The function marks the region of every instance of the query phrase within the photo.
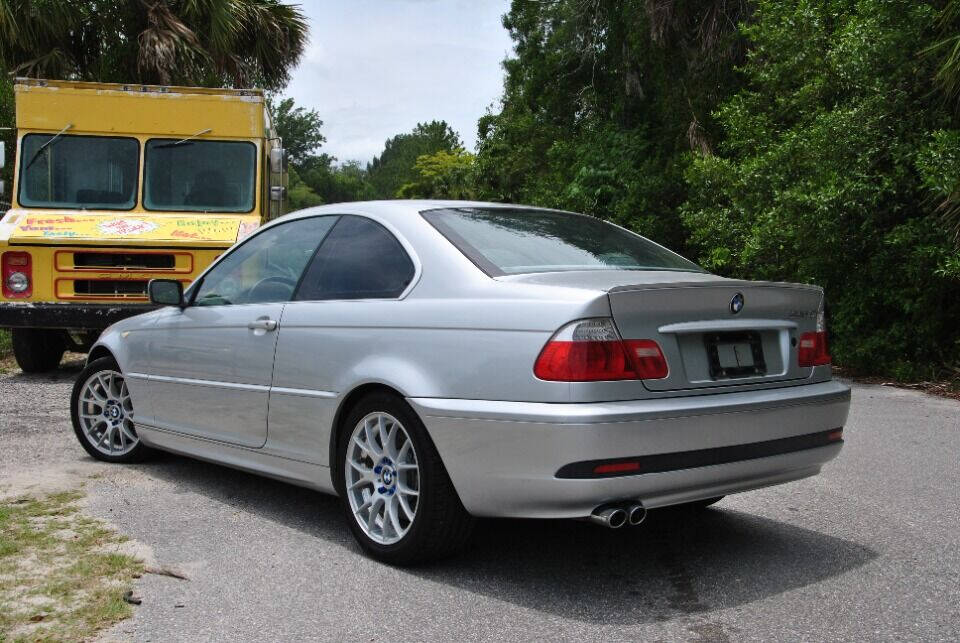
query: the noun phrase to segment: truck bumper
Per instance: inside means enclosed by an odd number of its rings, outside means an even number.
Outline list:
[[[0,306],[0,328],[37,328],[75,330],[102,330],[119,320],[154,310],[154,305],[112,305],[65,303],[36,303],[2,302]]]
[[[557,404],[416,398],[408,399],[425,423],[466,509],[473,515],[534,518],[570,518],[587,516],[604,503],[638,501],[651,508],[683,503],[786,482],[814,475],[842,449],[839,430],[846,422],[850,397],[849,387],[834,381],[768,390],[646,400],[584,404]],[[595,462],[631,460],[639,462],[636,475],[592,476]]]

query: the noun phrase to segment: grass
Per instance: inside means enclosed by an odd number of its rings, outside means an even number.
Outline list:
[[[105,524],[78,511],[77,502],[83,495],[79,490],[52,494],[39,498],[27,496],[0,502],[0,642],[62,640],[87,640],[100,630],[132,615],[131,606],[122,599],[134,579],[144,572],[142,562],[115,549],[127,539],[107,528]]]
[[[9,330],[0,329],[0,358],[6,357],[12,353],[12,345],[11,334]]]

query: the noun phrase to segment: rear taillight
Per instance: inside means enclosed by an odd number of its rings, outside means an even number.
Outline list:
[[[560,329],[543,348],[534,366],[534,375],[543,380],[572,382],[653,379],[666,377],[668,370],[663,354],[656,342],[649,340],[622,340],[610,318],[597,318],[573,322]]]
[[[4,252],[0,258],[0,276],[2,276],[2,288],[3,296],[7,298],[29,298],[32,294],[32,269],[31,256],[25,252]]]
[[[824,302],[822,297],[818,312],[816,331],[803,333],[800,337],[798,348],[798,362],[801,367],[808,367],[831,364],[831,358],[828,350]]]
[[[808,332],[802,334],[799,341],[798,358],[798,362],[801,367],[809,367],[830,364],[831,358],[828,351],[827,342],[827,336],[825,331],[820,331],[816,332]]]
[[[668,374],[667,362],[657,342],[650,340],[624,340],[624,344],[639,379],[659,379],[666,378]]]

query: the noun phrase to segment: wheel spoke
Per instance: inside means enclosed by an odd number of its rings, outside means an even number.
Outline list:
[[[365,467],[355,461],[351,460],[350,462],[350,466],[365,476],[370,476],[373,471],[371,468]]]
[[[121,436],[125,436],[127,441],[131,443],[135,442],[139,438],[126,426],[126,422],[121,424],[120,429]]]
[[[385,503],[385,510],[390,521],[391,526],[394,531],[394,535],[398,536],[402,535],[402,531],[397,513],[397,496],[392,496],[389,501]]]
[[[388,436],[384,420],[384,416],[380,415],[377,419],[377,425],[379,437],[382,448],[382,452],[386,453],[389,452],[388,447]]]
[[[375,524],[375,520],[379,512],[379,508],[384,504],[382,498],[377,498],[372,505],[369,512],[367,522],[367,527],[369,531],[372,531]]]
[[[377,448],[374,435],[372,431],[372,428],[368,422],[364,427],[367,445],[367,449],[370,454],[375,457],[379,457],[382,456],[382,452]]]
[[[400,493],[410,496],[419,496],[419,491],[406,486],[398,481],[397,488]]]
[[[396,496],[398,499],[399,504],[406,517],[409,522],[413,522],[414,512],[410,506],[408,501],[406,497],[402,492]]]
[[[397,460],[395,442],[397,436],[399,424],[394,422],[389,430],[388,430],[384,447],[385,452],[389,454],[394,460]]]
[[[373,481],[365,477],[359,479],[349,486],[348,489],[352,490],[366,486],[375,486]]]
[[[360,513],[369,508],[372,510],[372,496],[369,496],[354,512],[355,515]]]

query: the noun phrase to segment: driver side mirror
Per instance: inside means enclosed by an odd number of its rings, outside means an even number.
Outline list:
[[[163,306],[177,306],[184,309],[183,289],[183,285],[180,281],[167,279],[153,279],[148,282],[148,293],[151,303]]]
[[[286,150],[283,148],[271,148],[269,158],[271,172],[277,174],[283,173],[286,169]]]

